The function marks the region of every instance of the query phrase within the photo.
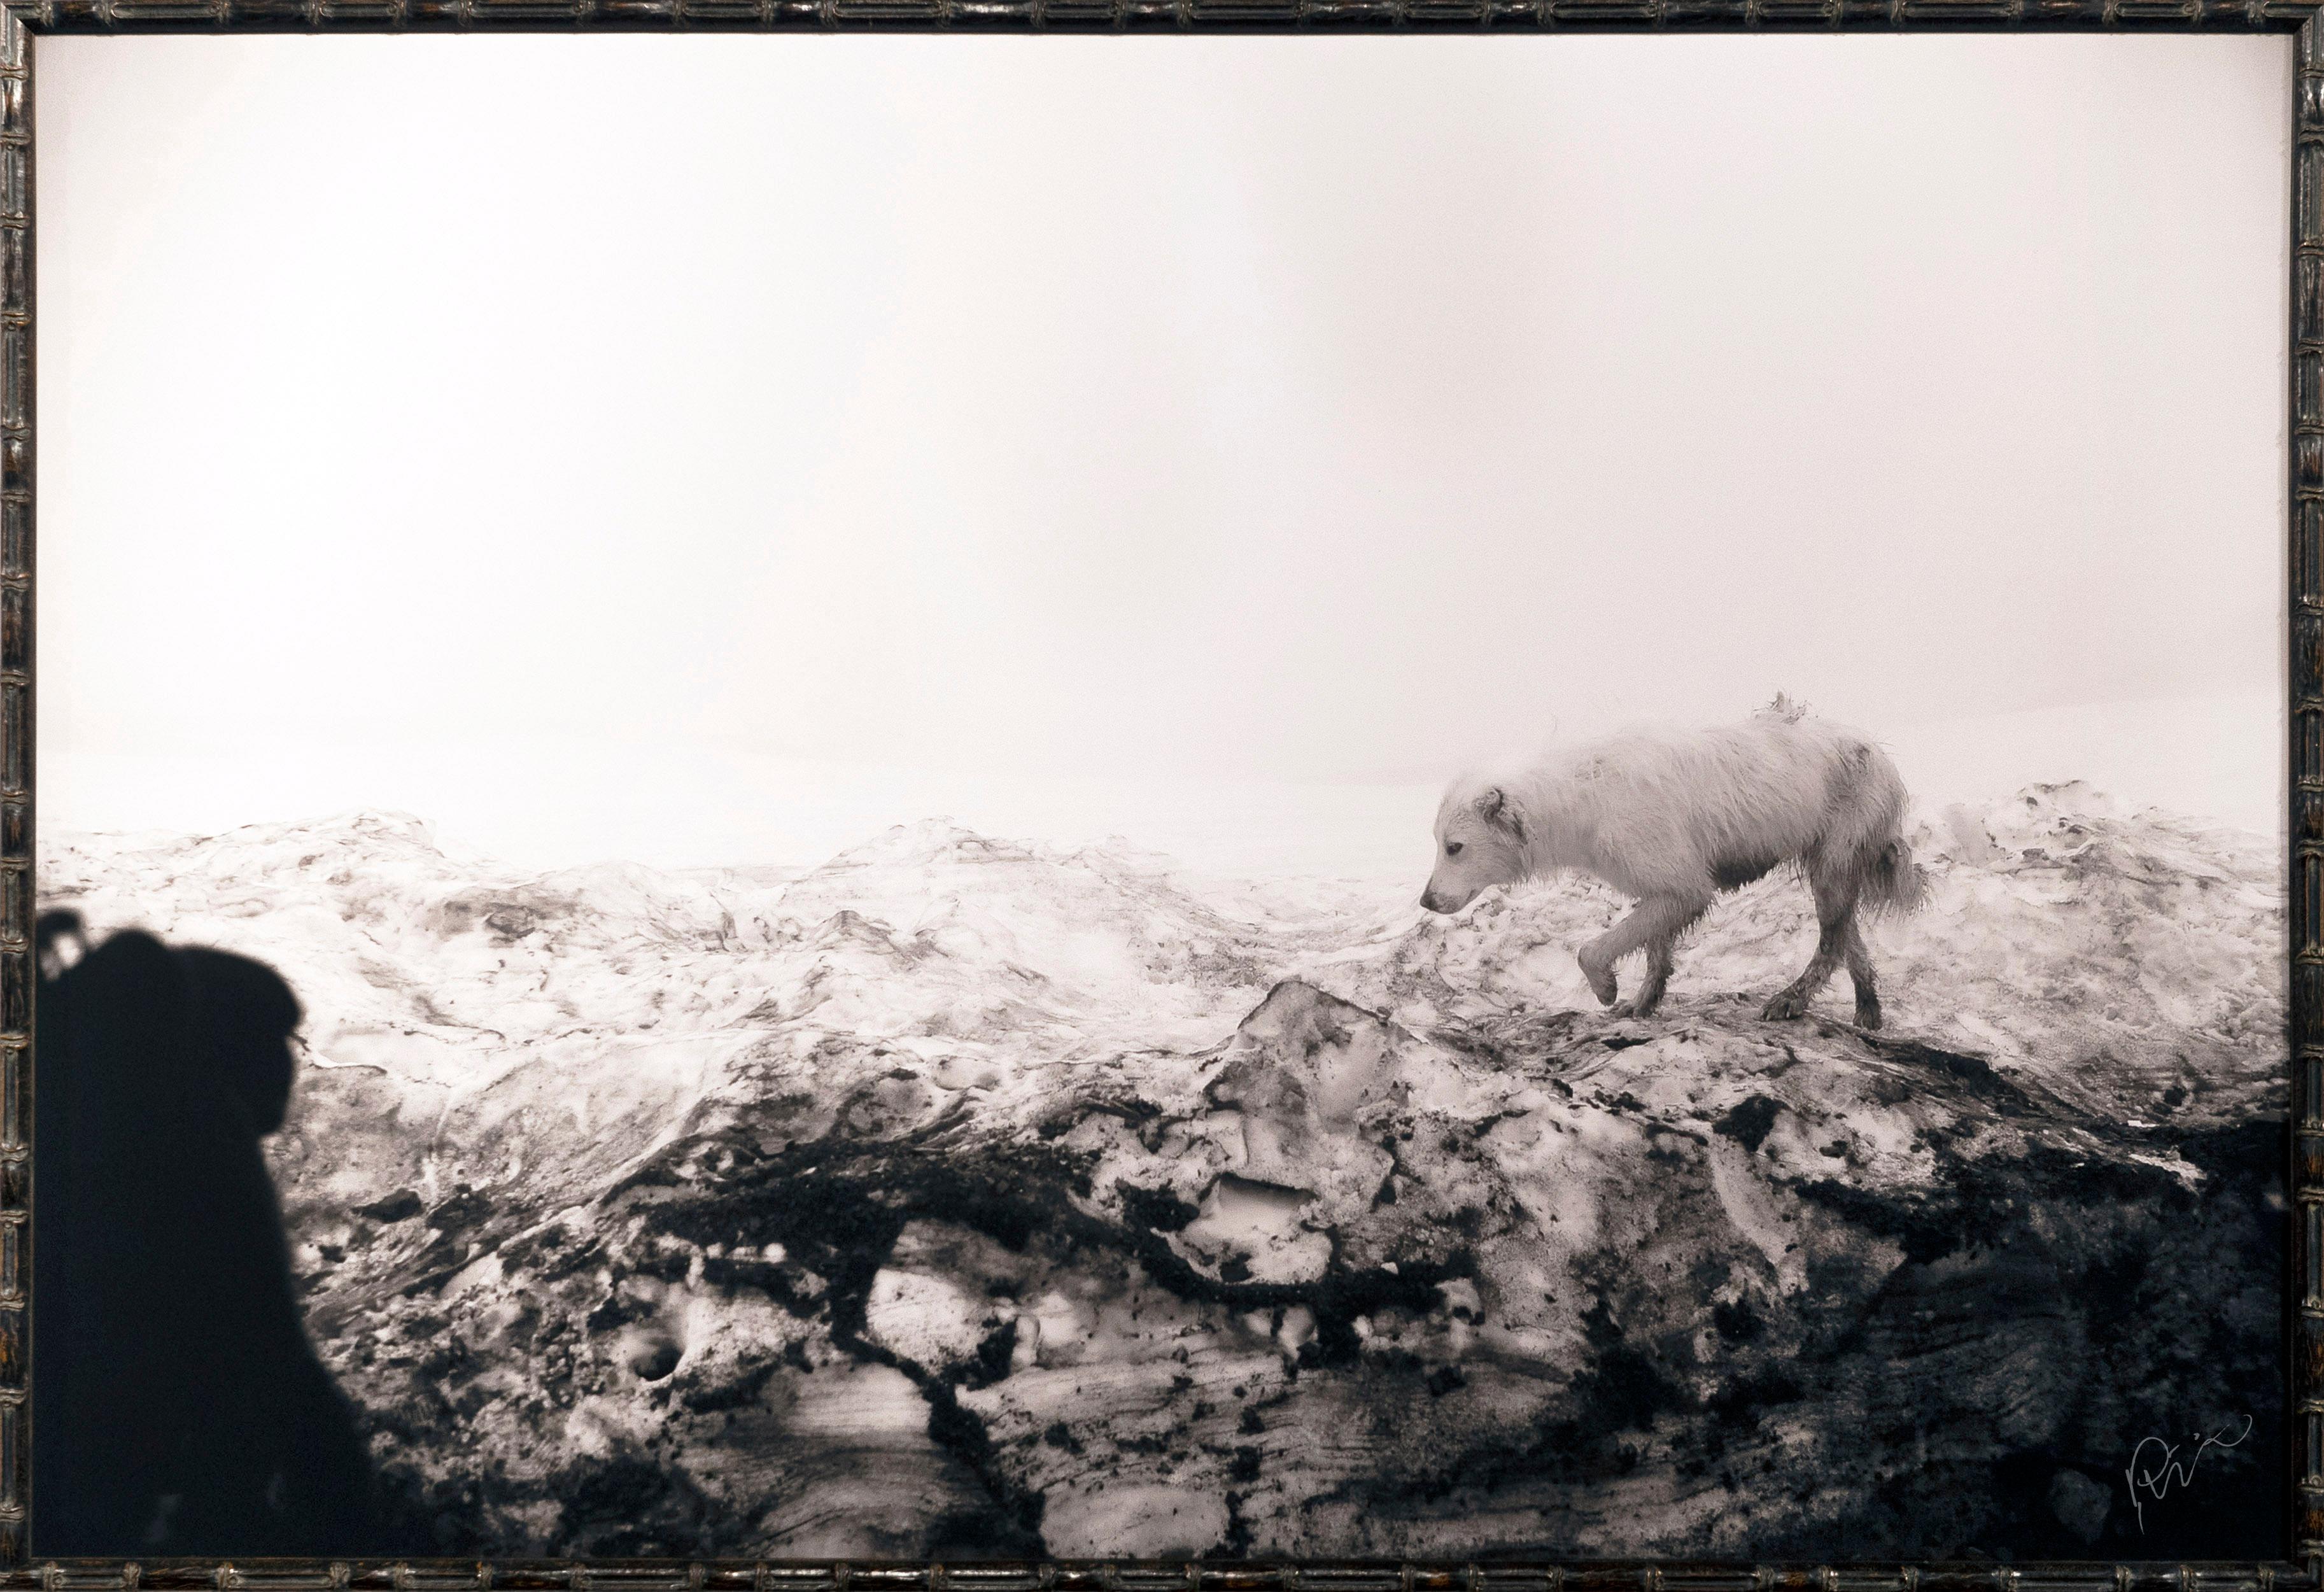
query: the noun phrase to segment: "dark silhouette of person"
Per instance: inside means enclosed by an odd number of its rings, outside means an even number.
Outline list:
[[[73,914],[44,916],[36,936],[42,964],[35,1042],[32,1551],[42,1555],[347,1555],[378,1551],[374,1473],[349,1407],[304,1334],[278,1201],[262,1155],[261,1139],[283,1125],[295,1069],[289,1042],[302,1012],[287,982],[262,962],[217,950],[171,947],[142,932],[115,933],[66,969],[59,953],[80,928]]]

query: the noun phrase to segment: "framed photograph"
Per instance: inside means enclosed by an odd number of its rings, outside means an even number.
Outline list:
[[[2308,10],[2277,0],[42,0],[0,13],[0,1565],[24,1587],[1089,1587],[2185,1592],[2316,1587],[2324,1553],[2318,941],[2324,878],[2324,58]]]

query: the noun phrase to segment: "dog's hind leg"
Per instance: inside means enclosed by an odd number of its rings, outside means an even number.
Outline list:
[[[1812,869],[1809,880],[1815,897],[1820,930],[1817,946],[1805,970],[1795,980],[1770,1000],[1761,1013],[1765,1020],[1783,1020],[1803,1017],[1816,994],[1822,989],[1848,952],[1849,941],[1855,934],[1856,881],[1851,875],[1837,878]]]
[[[1874,963],[1858,925],[1851,916],[1847,927],[1844,952],[1855,994],[1857,1026],[1876,1031],[1883,1026],[1883,1016],[1877,989]]]
[[[1842,959],[1845,933],[1835,925],[1822,927],[1817,946],[1806,969],[1793,983],[1772,998],[1763,1009],[1762,1017],[1767,1020],[1783,1020],[1802,1017]]]
[[[1668,894],[1643,899],[1622,921],[1581,950],[1576,958],[1593,993],[1604,1005],[1614,1006],[1618,989],[1612,968],[1621,957],[1643,946],[1649,950],[1646,979],[1637,998],[1626,1004],[1621,1015],[1646,1015],[1660,999],[1671,971],[1677,936],[1706,909],[1709,900]]]

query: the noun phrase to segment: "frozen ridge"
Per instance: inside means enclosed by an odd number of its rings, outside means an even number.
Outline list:
[[[612,864],[532,875],[447,851],[417,818],[379,813],[200,838],[69,836],[42,846],[42,905],[261,957],[283,971],[309,1008],[296,1116],[272,1147],[315,1338],[361,1409],[413,1529],[455,1553],[1418,1553],[1443,1551],[1937,1556],[1996,1541],[2072,1558],[2144,1545],[2094,1479],[2185,1406],[2266,1409],[2278,1371],[2271,1272],[2284,1093],[2280,847],[2066,786],[1920,815],[1912,840],[1932,885],[1923,914],[1873,928],[1891,1029],[1859,1035],[1839,991],[1799,1024],[1756,1020],[1813,941],[1806,891],[1770,877],[1713,908],[1655,1020],[1612,1022],[1583,990],[1572,952],[1626,906],[1590,882],[1554,880],[1435,919],[1403,888],[1205,881],[1125,843],[1059,850],[927,823],[898,827],[786,882]],[[1910,1431],[1913,1464],[1885,1470],[1864,1431]]]

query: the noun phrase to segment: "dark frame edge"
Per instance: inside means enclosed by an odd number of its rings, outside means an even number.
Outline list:
[[[2316,0],[0,0],[8,14],[39,34],[476,32],[1665,32],[1944,31],[2284,32],[2306,29]]]
[[[32,462],[33,396],[31,73],[30,32],[18,14],[0,9],[0,1568],[22,1565],[26,1552],[31,1473],[29,1386],[30,1353],[32,1033],[36,985],[32,857],[33,755]]]
[[[2289,1035],[2293,1060],[2290,1188],[2294,1218],[2289,1247],[2294,1300],[2290,1352],[2294,1484],[2294,1551],[2312,1583],[2324,1575],[2324,14],[2300,26],[2295,49],[2291,164],[2291,288],[2288,440],[2288,608],[2290,918]]]
[[[1990,1561],[1758,1565],[1732,1562],[1615,1560],[1443,1562],[1375,1560],[880,1562],[699,1560],[420,1560],[333,1561],[202,1559],[139,1560],[56,1559],[0,1569],[0,1587],[52,1592],[2313,1592],[2310,1569],[2291,1561],[2052,1561],[2021,1566]]]
[[[2324,1592],[2324,5],[2318,0],[0,0],[0,1589],[47,1592]],[[2289,1314],[2290,1557],[2277,1561],[1790,1564],[1618,1560],[1541,1562],[1296,1561],[851,1563],[827,1560],[349,1560],[45,1559],[30,1555],[33,1029],[38,974],[34,937],[34,423],[33,40],[36,35],[321,32],[2292,32],[2287,571],[2289,1037],[2291,1052]]]

